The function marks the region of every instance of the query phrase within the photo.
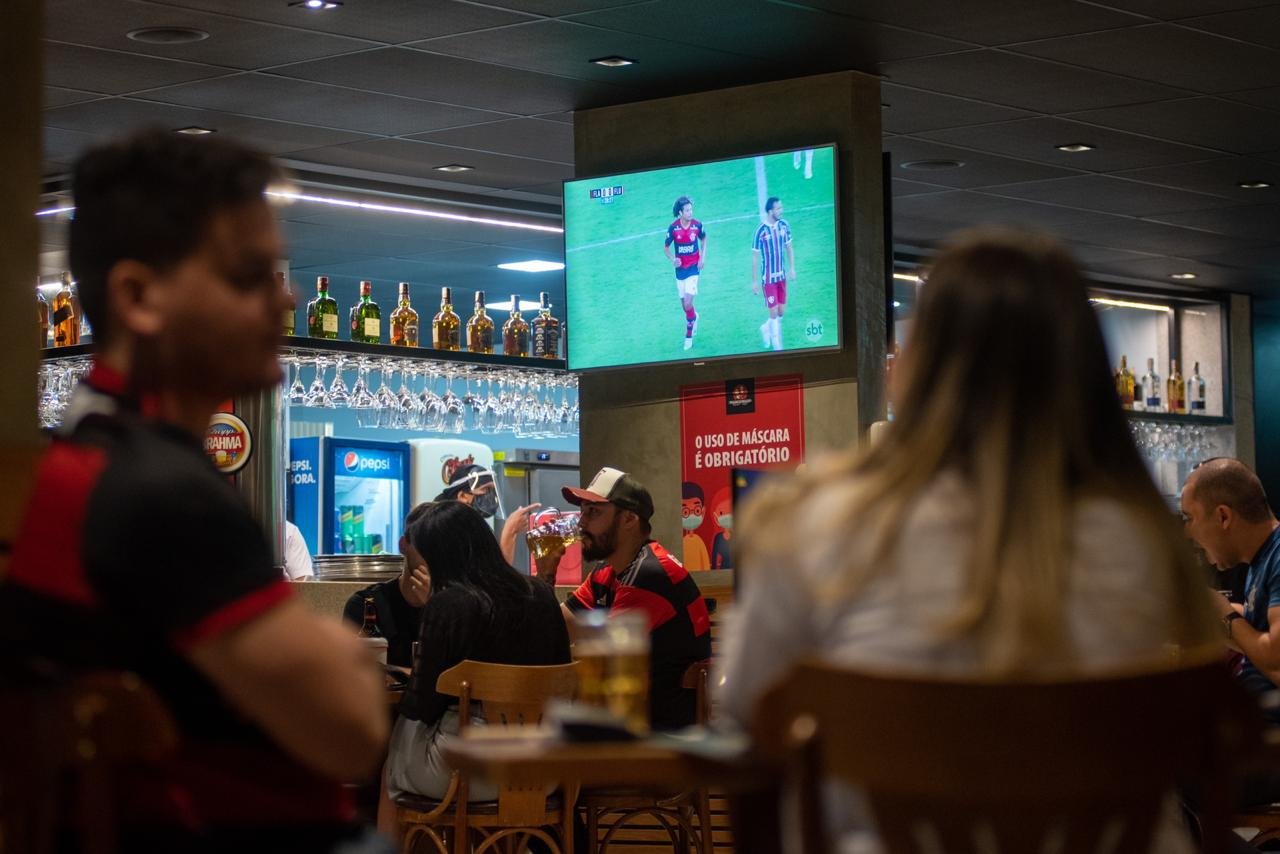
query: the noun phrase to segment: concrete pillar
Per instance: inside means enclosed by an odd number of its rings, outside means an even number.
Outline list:
[[[838,148],[840,254],[844,346],[839,352],[717,361],[698,367],[682,364],[588,374],[581,381],[581,469],[585,480],[604,464],[630,471],[649,487],[655,500],[654,537],[677,551],[680,543],[680,431],[678,397],[680,385],[744,377],[799,373],[804,378],[806,456],[850,445],[882,412],[886,315],[879,80],[856,72],[843,72],[583,111],[575,114],[575,170],[580,177],[800,148],[814,143],[835,142]]]
[[[39,199],[42,155],[40,121],[42,94],[41,0],[7,0],[0,32],[0,113],[4,118],[4,129],[0,136],[0,259],[0,471],[4,472],[0,495],[0,542],[9,542],[19,522],[40,441],[36,420],[36,381],[38,357],[34,288],[37,273],[38,229],[33,215]],[[4,569],[8,550],[0,550],[0,572]]]

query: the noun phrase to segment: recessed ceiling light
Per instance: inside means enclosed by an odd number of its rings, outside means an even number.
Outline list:
[[[612,68],[629,66],[636,63],[636,60],[616,55],[612,55],[589,60],[590,63]]]
[[[961,161],[949,159],[927,159],[923,160],[910,161],[900,164],[900,168],[905,170],[922,171],[941,171],[963,167],[965,164]]]
[[[532,273],[546,272],[563,270],[566,267],[564,263],[539,260],[529,260],[525,261],[499,263],[497,267],[501,269]]]
[[[894,308],[900,308],[902,304],[901,303],[901,302],[897,300],[893,300],[892,304]]]
[[[455,163],[434,167],[435,171],[438,171],[450,173],[472,171],[474,167]]]
[[[330,206],[384,213],[400,214],[419,217],[494,226],[553,234],[564,234],[564,229],[560,227],[535,223],[467,215],[446,211],[387,204],[356,199],[321,196],[290,190],[268,188],[263,195],[282,202],[304,202],[322,204]]]
[[[180,128],[174,130],[175,133],[190,135],[206,135],[216,133],[215,129],[206,128],[197,126],[190,126],[186,127]]]
[[[1249,180],[1238,182],[1237,186],[1244,189],[1262,189],[1272,187],[1270,182],[1258,180]]]
[[[291,0],[288,5],[291,7],[301,7],[314,10],[329,10],[342,6],[342,0]]]
[[[1088,144],[1078,142],[1059,145],[1055,146],[1056,149],[1068,153],[1077,153],[1094,150],[1095,146]]]
[[[142,43],[162,45],[174,45],[191,43],[201,41],[209,37],[209,33],[198,29],[183,27],[148,27],[127,32],[127,38]]]
[[[894,279],[918,283],[922,281],[920,277],[915,274],[895,271],[893,274]]]
[[[1192,272],[1183,272],[1179,273],[1170,274],[1169,278],[1176,280],[1191,280],[1197,278],[1197,274]]]

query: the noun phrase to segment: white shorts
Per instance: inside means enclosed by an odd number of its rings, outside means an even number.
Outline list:
[[[688,297],[696,296],[698,292],[699,275],[694,275],[683,279],[677,279],[676,281],[678,296],[682,300]]]

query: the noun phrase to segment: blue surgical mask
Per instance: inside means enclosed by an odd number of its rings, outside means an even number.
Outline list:
[[[684,530],[691,531],[695,530],[702,525],[703,519],[703,515],[689,515],[682,518],[682,523]]]
[[[733,514],[729,513],[730,514],[724,514],[716,517],[716,521],[719,526],[724,529],[732,529],[733,521]]]

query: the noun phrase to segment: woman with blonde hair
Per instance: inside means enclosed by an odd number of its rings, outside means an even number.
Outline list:
[[[813,657],[856,668],[909,674],[998,677],[1095,672],[1160,658],[1172,645],[1191,646],[1220,637],[1205,587],[1173,518],[1147,473],[1118,402],[1104,342],[1079,270],[1064,248],[1047,237],[1017,232],[981,231],[963,235],[937,258],[924,285],[909,344],[895,369],[894,421],[874,445],[808,465],[805,471],[761,494],[734,532],[741,540],[742,597],[729,621],[722,660],[721,710],[745,724],[756,700],[798,661]]]

